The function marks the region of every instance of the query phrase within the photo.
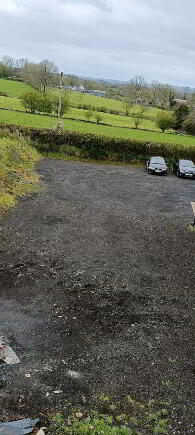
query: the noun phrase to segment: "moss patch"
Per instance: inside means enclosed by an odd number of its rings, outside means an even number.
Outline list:
[[[118,402],[107,396],[102,395],[98,398],[96,398],[93,404],[91,404],[90,409],[86,409],[87,407],[72,408],[70,403],[65,403],[65,412],[50,416],[48,432],[51,435],[58,434],[79,435],[83,434],[90,435],[130,435],[153,434],[166,434],[170,433],[171,418],[171,403],[167,403],[151,400],[148,402],[141,402],[129,396]]]

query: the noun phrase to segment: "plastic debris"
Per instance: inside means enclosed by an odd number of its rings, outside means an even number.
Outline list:
[[[44,427],[42,428],[40,428],[36,435],[45,435],[44,429],[47,429]]]
[[[5,435],[23,435],[31,433],[39,421],[39,419],[36,419],[32,420],[29,418],[30,419],[26,419],[10,422],[4,423],[0,423],[0,434]]]
[[[56,390],[52,393],[57,394],[59,394],[63,392],[62,390]]]
[[[81,379],[83,376],[79,373],[75,371],[68,370],[67,375],[72,378],[75,379]]]
[[[20,363],[20,361],[16,354],[15,353],[9,345],[7,341],[5,340],[3,336],[0,336],[0,367],[4,364],[6,364],[11,365]]]

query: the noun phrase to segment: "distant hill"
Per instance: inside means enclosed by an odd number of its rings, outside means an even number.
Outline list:
[[[94,81],[100,83],[106,83],[116,85],[124,85],[129,83],[129,81],[123,81],[111,79],[97,78],[93,77],[89,77],[79,76],[79,79],[83,80],[87,80]]]
[[[126,85],[130,82],[128,80],[126,81],[111,79],[99,78],[88,76],[90,77],[82,76],[78,76],[79,79],[83,80],[87,80],[94,81],[98,83],[107,83],[111,85]],[[171,84],[169,85],[176,89],[177,92],[185,92],[187,88],[189,91],[187,92],[192,93],[190,92],[195,92],[195,88],[191,88],[187,86],[183,86],[173,85]]]

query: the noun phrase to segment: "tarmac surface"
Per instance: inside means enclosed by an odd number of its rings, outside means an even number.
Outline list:
[[[161,398],[172,401],[175,421],[174,433],[194,433],[193,402],[193,375],[194,371],[193,350],[194,286],[194,262],[193,258],[195,233],[189,231],[189,224],[193,219],[191,201],[195,201],[195,180],[181,179],[171,175],[165,177],[148,175],[144,169],[125,166],[109,166],[49,159],[41,161],[37,167],[43,188],[41,192],[31,197],[23,198],[14,210],[10,212],[0,222],[0,335],[6,336],[12,349],[20,360],[20,364],[0,367],[0,421],[26,417],[35,417],[63,406],[65,399],[70,399],[75,403],[89,401],[92,395],[98,393],[110,394],[119,398],[126,394],[135,396],[141,400]]]

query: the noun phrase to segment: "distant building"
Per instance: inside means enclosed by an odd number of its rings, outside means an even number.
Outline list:
[[[82,84],[78,86],[65,85],[67,86],[62,86],[62,89],[71,91],[76,92],[84,93],[89,94],[96,96],[102,97],[106,97],[106,91],[96,90],[89,90],[85,89],[83,85]],[[60,86],[57,87],[60,88]]]
[[[85,90],[85,93],[90,94],[96,96],[102,97],[106,97],[106,91],[96,90]]]
[[[184,99],[180,99],[174,98],[173,103],[176,105],[188,105],[188,101]]]

